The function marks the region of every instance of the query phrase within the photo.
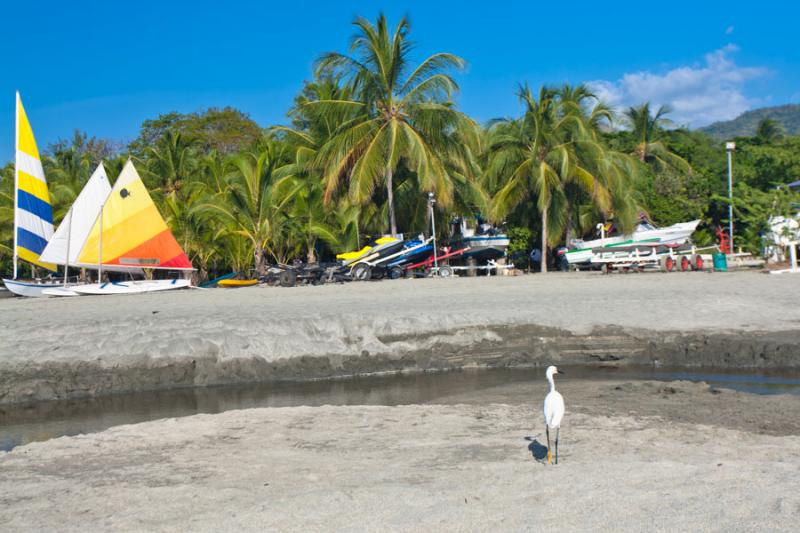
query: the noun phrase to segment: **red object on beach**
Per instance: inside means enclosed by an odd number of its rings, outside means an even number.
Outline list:
[[[461,255],[470,249],[469,247],[464,248],[451,252],[449,248],[446,247],[442,249],[443,254],[437,256],[437,262],[442,260]],[[430,257],[423,261],[415,264],[410,264],[405,267],[406,270],[411,270],[422,267],[426,267],[430,266],[434,264],[434,259],[432,254]]]
[[[720,252],[726,254],[731,254],[730,245],[730,239],[728,234],[726,230],[719,226],[717,226],[716,234],[719,239],[719,244]]]

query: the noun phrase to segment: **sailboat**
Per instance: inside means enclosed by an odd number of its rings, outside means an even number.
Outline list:
[[[143,269],[156,269],[176,271],[194,271],[191,263],[158,211],[131,160],[128,160],[102,206],[100,212],[78,254],[75,266],[93,268],[98,268],[100,283],[73,286],[68,289],[79,294],[129,294],[177,289],[190,286],[190,280],[181,278],[116,282],[102,282],[102,268],[126,271],[139,271]]]
[[[78,296],[68,284],[66,274],[70,265],[74,265],[77,261],[81,250],[101,212],[103,205],[111,191],[111,186],[107,177],[104,166],[100,163],[84,186],[78,196],[40,256],[40,260],[64,266],[65,275],[62,286],[44,289],[41,294],[48,296]]]
[[[5,286],[14,294],[33,297],[41,296],[44,289],[57,286],[61,283],[57,281],[27,280],[18,279],[18,261],[21,259],[31,264],[53,271],[57,268],[55,264],[42,261],[40,255],[53,234],[53,217],[48,189],[40,157],[30,124],[22,104],[18,91],[16,97],[15,141],[15,190],[13,268],[13,279],[3,279]]]

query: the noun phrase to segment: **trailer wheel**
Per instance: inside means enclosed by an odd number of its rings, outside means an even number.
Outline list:
[[[280,273],[280,285],[283,287],[295,287],[297,280],[297,276],[295,271],[291,270],[286,270]]]
[[[438,276],[444,278],[449,278],[453,276],[454,275],[454,271],[452,267],[448,265],[442,265],[441,267],[440,265],[438,272]]]
[[[568,272],[570,269],[570,264],[566,256],[562,255],[559,260],[558,264],[560,272]]]
[[[680,264],[680,268],[682,272],[686,272],[690,270],[691,266],[689,258],[686,256],[682,256]]]
[[[404,271],[401,267],[392,267],[388,273],[388,277],[393,280],[402,278],[403,277]]]
[[[673,272],[675,265],[675,259],[669,256],[665,256],[660,259],[660,269],[664,272]]]
[[[372,274],[370,265],[366,263],[358,263],[353,267],[352,272],[352,276],[355,280],[360,281],[366,281],[370,279]]]
[[[704,262],[702,256],[698,254],[695,254],[692,259],[692,266],[694,270],[698,271],[702,271],[704,266]]]

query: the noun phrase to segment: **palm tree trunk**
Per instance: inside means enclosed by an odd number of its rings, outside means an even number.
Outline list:
[[[258,276],[262,276],[265,274],[264,263],[264,250],[262,246],[257,244],[254,250],[254,267],[256,272]]]
[[[566,211],[566,233],[565,231],[566,239],[566,243],[568,247],[573,238],[573,226],[574,228],[573,219],[573,215],[571,206],[571,202],[568,201]]]
[[[542,232],[541,255],[541,272],[546,274],[547,270],[547,241],[548,243],[547,234],[547,215],[549,204],[542,212]]]
[[[393,200],[393,170],[389,167],[387,167],[386,175],[387,199],[389,207],[390,224],[391,230],[391,234],[394,238],[397,234],[397,229],[396,224],[394,207]]]
[[[316,261],[315,245],[316,239],[309,241],[307,245],[307,263],[315,263]]]

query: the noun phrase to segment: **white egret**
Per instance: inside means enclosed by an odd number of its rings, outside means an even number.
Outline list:
[[[553,455],[551,451],[550,429],[556,429],[555,442],[555,464],[558,464],[558,446],[560,426],[565,412],[565,407],[562,395],[556,390],[554,380],[554,374],[565,374],[558,370],[556,366],[549,366],[546,371],[546,377],[549,383],[550,390],[545,399],[543,411],[546,425],[547,439],[547,459],[548,463],[552,463]]]

